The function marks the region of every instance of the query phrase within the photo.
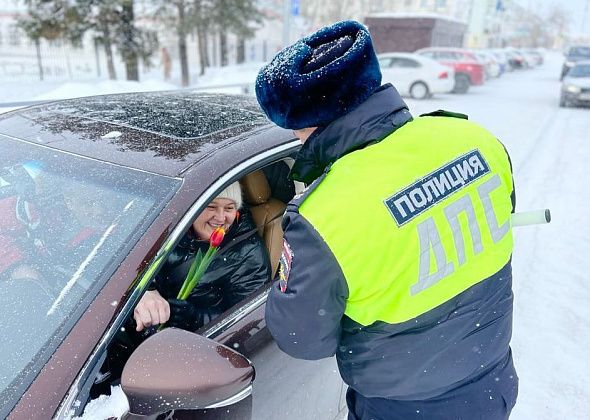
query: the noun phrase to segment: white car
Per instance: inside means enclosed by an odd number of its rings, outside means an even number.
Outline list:
[[[590,106],[590,60],[578,61],[567,73],[564,78],[562,83],[560,101],[559,103],[560,107],[583,105]]]
[[[453,90],[455,81],[455,72],[453,68],[445,66],[430,58],[412,53],[403,53],[387,53],[379,54],[378,57],[381,69],[383,83],[392,83],[401,95],[409,96],[415,99],[425,99],[430,97],[436,93],[448,93]]]
[[[481,50],[475,50],[474,53],[480,60],[485,66],[485,70],[486,78],[496,78],[500,76],[500,66],[497,60],[494,55],[489,52]]]

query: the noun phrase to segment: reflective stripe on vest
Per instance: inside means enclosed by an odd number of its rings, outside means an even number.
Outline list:
[[[408,123],[380,142],[345,156],[336,161],[325,178],[300,206],[300,212],[314,227],[327,243],[341,267],[350,290],[345,314],[363,326],[377,321],[402,323],[429,311],[497,272],[509,261],[513,245],[510,222],[512,182],[509,160],[503,147],[488,131],[466,120],[441,117],[420,117]]]

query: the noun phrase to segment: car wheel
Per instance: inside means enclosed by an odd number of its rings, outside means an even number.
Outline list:
[[[470,82],[470,77],[465,74],[456,74],[455,77],[455,84],[454,88],[452,92],[455,93],[463,94],[467,92],[471,83]]]
[[[416,82],[411,85],[411,86],[409,91],[410,95],[413,99],[424,99],[428,98],[430,94],[428,86],[425,83],[421,82]]]

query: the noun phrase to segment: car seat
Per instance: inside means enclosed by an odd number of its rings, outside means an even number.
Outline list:
[[[285,203],[271,196],[271,190],[267,178],[262,170],[257,170],[243,177],[240,181],[242,187],[244,199],[248,205],[253,219],[258,228],[258,232],[263,239],[269,255],[273,277],[277,270],[283,246],[282,216],[286,208]]]

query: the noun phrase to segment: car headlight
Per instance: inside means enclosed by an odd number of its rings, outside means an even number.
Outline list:
[[[575,62],[571,61],[566,61],[565,64],[566,67],[573,67],[575,64]]]
[[[579,93],[581,90],[582,89],[578,86],[574,85],[565,85],[564,88],[564,90],[570,93]]]

